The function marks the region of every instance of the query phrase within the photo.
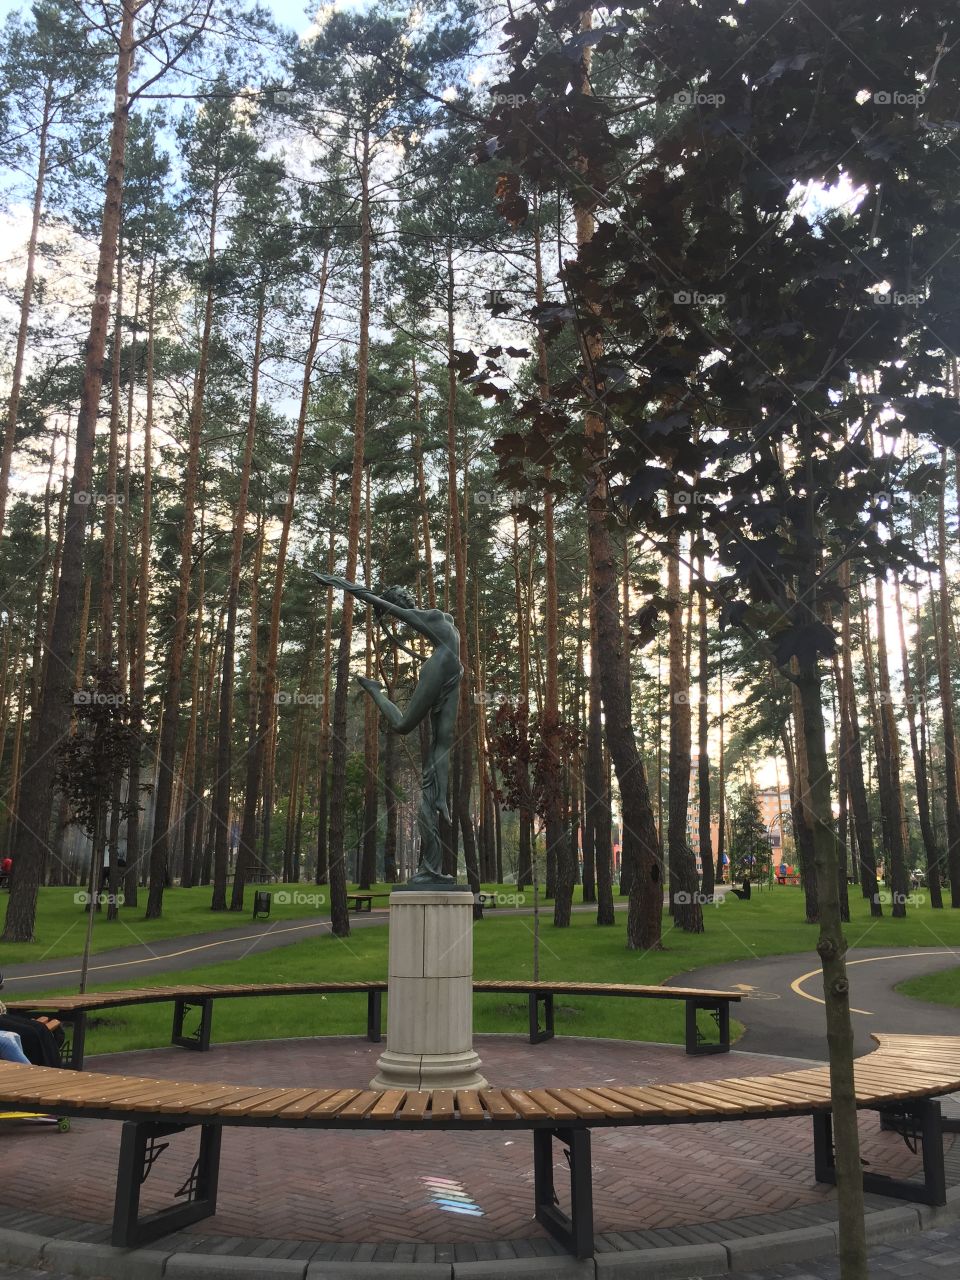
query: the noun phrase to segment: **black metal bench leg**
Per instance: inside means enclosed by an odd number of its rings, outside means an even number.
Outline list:
[[[79,1071],[83,1070],[86,1023],[86,1014],[83,1010],[75,1012],[56,1015],[63,1025],[70,1028],[61,1051],[61,1057],[62,1065],[66,1068]]]
[[[380,1043],[382,1038],[382,990],[372,990],[367,993],[368,1008],[367,1013],[367,1039],[374,1043]]]
[[[174,1204],[141,1219],[139,1213],[141,1188],[159,1157],[169,1144],[158,1140],[183,1131],[191,1126],[150,1122],[125,1122],[122,1131],[111,1242],[114,1247],[135,1248],[214,1214],[216,1209],[221,1141],[220,1125],[201,1125],[199,1154],[190,1175],[176,1194],[177,1198],[186,1197],[186,1203]]]
[[[813,1114],[814,1154],[815,1176],[816,1181],[824,1183],[834,1183],[836,1179],[834,1163],[834,1152],[832,1132],[832,1114],[828,1111],[818,1111]]]
[[[923,1180],[900,1179],[868,1171],[863,1174],[864,1191],[932,1205],[946,1204],[946,1186],[943,1147],[943,1128],[939,1101],[924,1099],[880,1109],[882,1122],[885,1128],[899,1131],[913,1151],[919,1143],[922,1150]],[[836,1179],[831,1116],[826,1112],[814,1114],[815,1170],[818,1181],[834,1183]]]
[[[213,1002],[211,998],[200,997],[194,1000],[182,998],[175,1001],[171,1039],[171,1044],[188,1049],[205,1052],[209,1050],[211,1037]],[[189,1010],[200,1007],[200,1019],[195,1031],[188,1035],[184,1031],[184,1022]]]
[[[701,998],[688,998],[685,1002],[685,1046],[687,1055],[698,1055],[728,1052],[730,1048],[730,1025],[729,1002],[725,1000],[713,1000]],[[697,1022],[697,1013],[701,1010],[708,1012],[714,1017],[718,1028],[718,1041],[707,1041],[700,1033]]]
[[[725,1052],[730,1052],[730,1005],[729,1001],[721,1001],[718,1006],[718,1022],[720,1051]]]
[[[562,1244],[579,1259],[592,1258],[594,1249],[590,1132],[586,1129],[558,1129],[534,1129],[535,1215],[538,1221]],[[553,1142],[555,1138],[564,1145],[570,1171],[570,1197],[571,1209],[569,1217],[559,1208],[553,1176]]]
[[[537,1044],[553,1038],[555,1033],[554,1020],[554,992],[537,992],[529,992],[528,999],[529,1021],[529,1040],[531,1044]],[[542,1030],[540,1026],[539,1009],[542,1002],[544,1013],[544,1025]]]

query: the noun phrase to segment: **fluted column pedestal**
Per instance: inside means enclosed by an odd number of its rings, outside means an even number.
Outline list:
[[[376,1089],[483,1088],[488,1084],[479,1071],[481,1061],[473,1047],[472,1017],[473,1007],[473,894],[467,890],[396,890],[390,895],[387,1048],[378,1061],[378,1072],[369,1086]]]

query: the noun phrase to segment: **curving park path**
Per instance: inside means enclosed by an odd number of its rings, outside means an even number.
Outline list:
[[[210,964],[239,960],[251,955],[332,933],[328,915],[284,921],[247,919],[236,927],[113,948],[92,956],[89,971],[91,983],[123,982],[135,987],[151,974],[184,971]],[[13,998],[76,984],[81,970],[81,956],[1,965],[4,993]],[[388,923],[389,909],[385,905],[369,911],[350,913],[350,930],[381,926]],[[488,912],[488,919],[509,915],[533,915],[533,908],[501,906]],[[596,912],[596,905],[574,905],[574,913]],[[626,910],[626,900],[616,899],[615,909],[618,913]],[[551,903],[541,907],[541,912],[553,915]],[[8,947],[7,956],[15,952]]]
[[[812,951],[773,957],[764,957],[700,968],[669,979],[668,985],[699,986],[740,991],[743,997],[735,1016],[747,1029],[736,1046],[743,1051],[775,1054],[822,1061],[827,1055],[821,979],[816,952]],[[895,985],[907,979],[960,966],[960,950],[940,946],[928,948],[855,948],[847,954],[856,1055],[867,1053],[872,1046],[871,1032],[895,1032],[909,1034],[960,1034],[960,1008],[922,1002],[894,991]]]

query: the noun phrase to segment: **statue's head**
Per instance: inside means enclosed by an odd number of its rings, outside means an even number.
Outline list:
[[[396,606],[406,609],[417,609],[416,599],[409,589],[398,585],[377,589],[376,595]],[[383,610],[375,605],[375,611],[378,617],[382,615]]]

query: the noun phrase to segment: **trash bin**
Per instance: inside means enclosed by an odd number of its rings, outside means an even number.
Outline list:
[[[271,908],[272,894],[268,891],[257,890],[254,895],[253,915],[253,919],[269,917]]]

